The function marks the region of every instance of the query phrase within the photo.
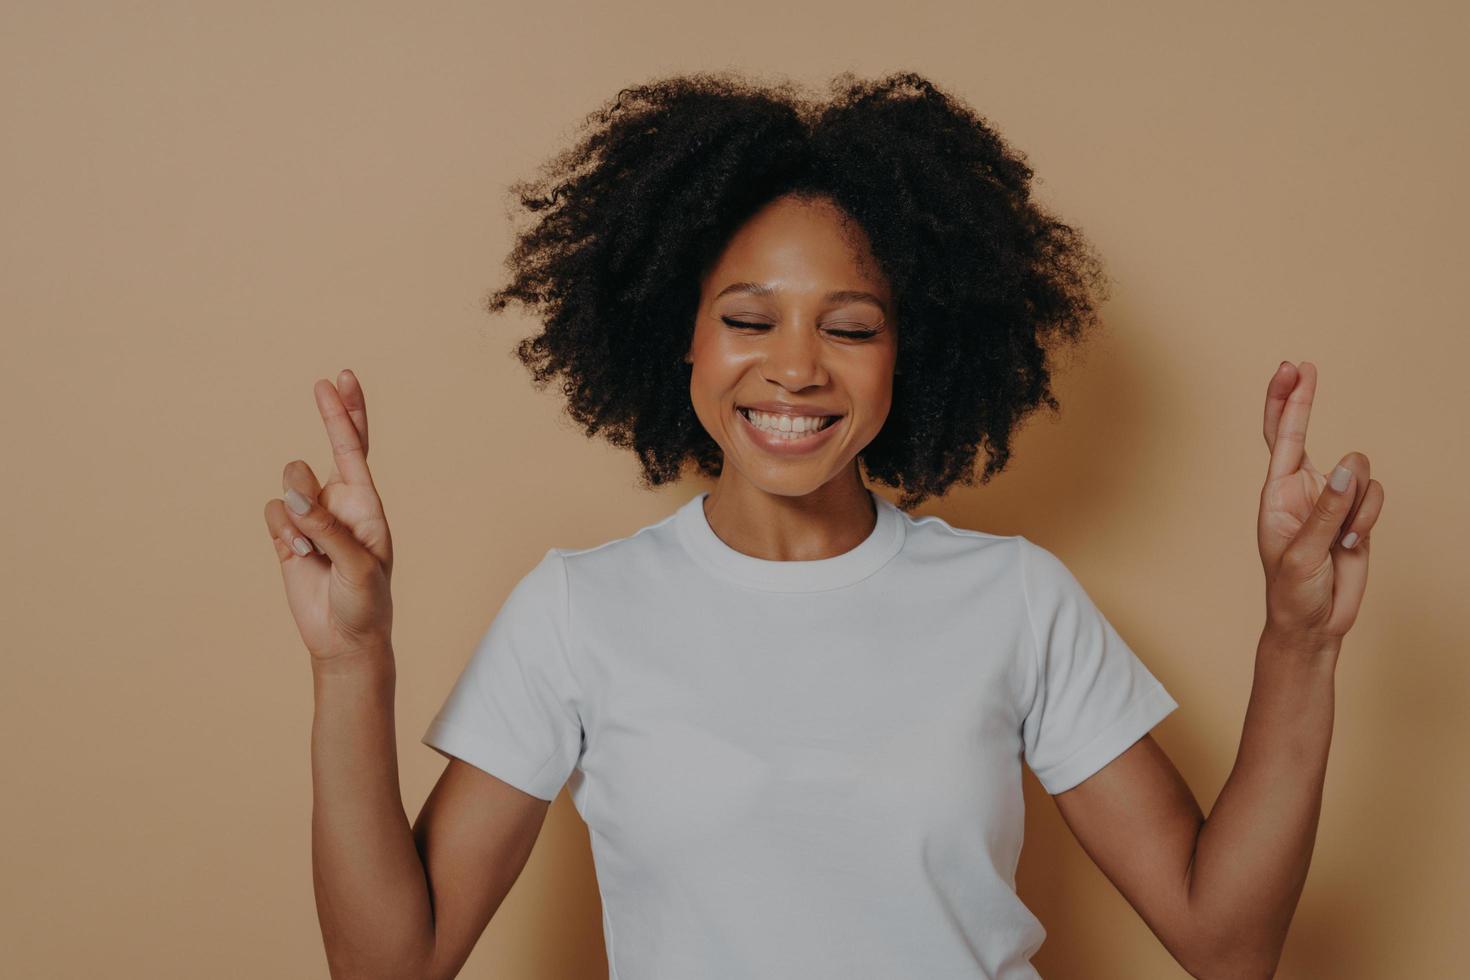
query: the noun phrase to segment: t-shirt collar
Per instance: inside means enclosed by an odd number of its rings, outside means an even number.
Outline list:
[[[876,523],[869,535],[855,547],[841,554],[823,559],[799,561],[783,561],[758,558],[735,550],[714,533],[704,512],[705,490],[676,510],[675,524],[680,540],[693,558],[710,571],[740,585],[765,591],[798,592],[834,589],[856,583],[877,571],[901,549],[905,534],[904,513],[896,506],[869,489],[876,508]]]

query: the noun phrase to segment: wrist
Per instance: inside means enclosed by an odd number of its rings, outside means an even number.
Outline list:
[[[390,679],[396,676],[396,666],[392,646],[385,644],[350,650],[328,656],[311,656],[311,665],[314,676],[320,679],[329,678],[353,678]]]
[[[1311,659],[1335,659],[1341,647],[1342,637],[1282,629],[1268,624],[1263,628],[1258,644],[1258,651],[1268,651],[1282,655],[1290,655]]]

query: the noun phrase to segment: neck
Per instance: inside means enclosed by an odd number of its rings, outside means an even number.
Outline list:
[[[834,557],[859,546],[874,530],[877,518],[873,497],[854,469],[850,478],[837,478],[806,494],[792,495],[772,493],[742,479],[726,479],[724,474],[703,502],[705,517],[716,535],[734,550],[758,558],[777,561],[808,561]]]

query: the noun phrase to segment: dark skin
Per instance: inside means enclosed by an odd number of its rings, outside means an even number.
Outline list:
[[[1314,364],[1283,362],[1267,385],[1263,432],[1270,458],[1258,516],[1258,541],[1267,580],[1267,617],[1256,652],[1255,677],[1236,763],[1208,819],[1162,748],[1148,734],[1081,784],[1054,797],[1062,815],[1081,845],[1176,958],[1198,975],[1272,977],[1307,874],[1318,821],[1333,717],[1333,677],[1342,639],[1355,621],[1366,584],[1371,531],[1384,505],[1383,485],[1369,477],[1369,458],[1355,451],[1340,460],[1349,480],[1340,492],[1308,460],[1304,442],[1318,374]]]
[[[1267,386],[1263,435],[1271,455],[1256,528],[1267,585],[1267,617],[1256,652],[1256,672],[1237,761],[1208,819],[1170,758],[1148,733],[1091,777],[1053,798],[1078,842],[1179,962],[1195,976],[1272,977],[1306,876],[1316,829],[1332,723],[1332,680],[1342,639],[1356,619],[1366,584],[1370,538],[1384,502],[1362,452],[1342,457],[1346,483],[1337,490],[1305,455],[1305,435],[1317,377],[1315,364],[1283,362]],[[519,874],[539,831],[548,804],[458,760],[450,761],[411,831],[401,810],[391,745],[391,606],[382,600],[393,560],[386,519],[367,469],[367,412],[362,387],[349,371],[335,384],[319,381],[314,390],[338,466],[325,485],[299,459],[288,465],[282,481],[307,497],[312,508],[299,517],[273,498],[265,516],[317,679],[319,736],[314,740],[314,861],[323,934],[334,963],[356,953],[412,964],[417,976],[453,976]],[[845,553],[871,533],[874,518],[855,459],[888,417],[897,349],[892,298],[860,236],[828,205],[783,199],[764,210],[739,231],[704,281],[691,348],[691,395],[698,417],[725,452],[725,468],[705,507],[712,529],[736,551],[771,560],[813,560]],[[749,400],[807,400],[840,409],[847,429],[807,455],[765,453],[740,430],[734,406]],[[363,791],[337,773],[370,773],[375,822],[361,819]],[[289,544],[299,533],[323,545],[327,554],[298,554]],[[874,300],[828,300],[832,290],[870,291]],[[765,284],[768,293],[724,292],[737,281]],[[362,688],[374,689],[378,707],[364,714]]]
[[[1271,976],[1304,882],[1316,829],[1331,721],[1330,678],[1342,637],[1355,619],[1366,583],[1369,537],[1383,504],[1383,486],[1370,478],[1367,456],[1352,452],[1341,461],[1351,479],[1343,492],[1333,491],[1305,453],[1306,426],[1316,387],[1316,365],[1283,363],[1267,385],[1263,431],[1270,459],[1258,520],[1258,541],[1267,581],[1267,621],[1257,648],[1257,676],[1237,764],[1208,821],[1178,769],[1149,733],[1086,781],[1054,797],[1076,839],[1180,963],[1202,975]],[[875,303],[832,310],[822,299],[830,290],[867,289],[891,310],[891,297],[862,236],[822,203],[781,200],[766,208],[740,230],[704,281],[691,351],[691,396],[700,420],[724,451],[725,467],[705,506],[712,529],[736,551],[771,560],[807,560],[840,554],[862,542],[874,525],[854,457],[881,428],[890,406],[897,328]],[[766,397],[831,405],[849,412],[850,429],[821,450],[795,459],[763,451],[743,436],[735,405]],[[862,340],[840,339],[829,332],[831,321],[878,331]],[[740,281],[770,284],[770,295],[720,293]],[[1288,744],[1307,748],[1290,766],[1280,765],[1278,747]],[[751,333],[730,321],[767,324]]]
[[[768,560],[816,560],[848,552],[872,532],[876,517],[856,461],[857,454],[880,432],[890,410],[897,345],[892,296],[859,227],[844,222],[835,207],[823,201],[781,198],[764,208],[738,230],[701,283],[701,299],[687,360],[692,363],[690,397],[699,420],[723,451],[725,465],[704,507],[712,530],[735,550]],[[770,452],[748,436],[735,406],[761,400],[824,406],[844,415],[822,447],[800,456]],[[743,282],[769,287],[769,292],[725,291]],[[875,298],[828,298],[832,292],[867,292]]]

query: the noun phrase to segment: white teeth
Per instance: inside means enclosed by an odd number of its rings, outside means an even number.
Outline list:
[[[798,438],[827,427],[836,417],[799,416],[765,413],[751,409],[740,410],[752,424],[763,431],[791,438]]]

